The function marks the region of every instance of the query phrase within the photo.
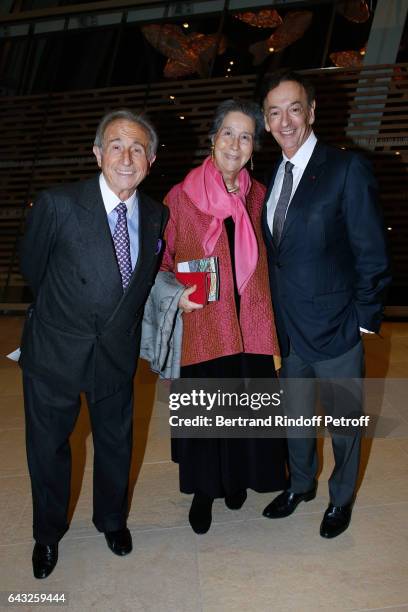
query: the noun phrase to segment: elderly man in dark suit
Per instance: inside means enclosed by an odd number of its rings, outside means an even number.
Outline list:
[[[314,378],[321,378],[321,397],[326,413],[338,417],[353,412],[353,416],[361,415],[364,360],[361,333],[378,332],[382,316],[384,294],[390,278],[382,220],[377,199],[377,187],[369,163],[359,154],[329,147],[318,140],[312,130],[315,114],[315,97],[313,87],[299,74],[284,70],[267,77],[262,96],[266,130],[271,133],[282,149],[282,155],[274,171],[266,196],[262,222],[268,254],[271,290],[282,357],[282,377],[296,380],[286,382],[286,407],[288,415],[311,417],[315,411],[316,389]],[[331,431],[335,466],[329,481],[330,502],[321,524],[320,533],[325,538],[336,537],[349,526],[359,466],[361,428]],[[317,455],[314,430],[301,438],[297,429],[296,436],[288,436],[291,486],[265,508],[264,515],[271,519],[289,516],[300,502],[312,500],[316,494]],[[334,378],[350,382],[342,385],[328,382]]]
[[[132,442],[133,381],[139,350],[143,309],[158,268],[162,235],[167,219],[167,208],[137,190],[155,160],[158,138],[147,118],[125,110],[108,113],[100,122],[93,148],[101,173],[91,179],[50,189],[39,195],[28,217],[21,250],[21,269],[33,292],[34,302],[29,310],[23,333],[20,363],[22,367],[26,421],[27,454],[33,494],[34,575],[38,578],[46,578],[55,567],[58,557],[58,543],[68,528],[67,513],[70,494],[71,458],[68,438],[74,427],[80,407],[79,394],[86,391],[91,420],[94,446],[94,479],[93,522],[99,531],[104,532],[109,547],[116,555],[126,555],[132,550],[132,538],[126,526],[128,483]]]

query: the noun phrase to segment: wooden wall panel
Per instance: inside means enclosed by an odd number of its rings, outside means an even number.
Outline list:
[[[104,113],[115,108],[127,107],[133,110],[147,110],[160,135],[160,143],[157,160],[143,186],[148,193],[157,198],[162,198],[171,186],[182,178],[188,169],[202,161],[209,151],[208,131],[215,107],[220,101],[236,96],[253,100],[256,88],[256,77],[252,75],[236,77],[156,83],[149,86],[120,87],[96,90],[66,92],[47,95],[2,98],[0,123],[3,145],[0,150],[0,286],[18,287],[24,284],[19,274],[16,246],[28,205],[39,191],[57,183],[75,181],[91,176],[96,170],[92,146],[97,123]],[[391,304],[406,299],[408,272],[408,201],[407,176],[408,146],[408,63],[351,70],[331,69],[307,71],[317,88],[316,134],[324,140],[340,147],[363,150],[372,159],[381,189],[381,198],[392,251],[394,271],[394,290]],[[265,181],[280,152],[268,134],[261,150],[254,155],[255,175]]]

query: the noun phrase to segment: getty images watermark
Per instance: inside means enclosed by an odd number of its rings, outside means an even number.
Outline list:
[[[317,430],[334,432],[346,435],[354,435],[357,429],[367,433],[371,424],[377,424],[378,418],[364,409],[364,381],[360,379],[271,379],[180,379],[173,382],[168,396],[169,418],[172,437],[314,437]],[[306,397],[314,399],[319,411],[311,415],[304,412],[304,406],[311,403],[303,401]]]
[[[295,417],[279,414],[272,414],[262,417],[245,417],[241,416],[227,417],[223,414],[217,414],[213,417],[198,414],[192,417],[173,415],[169,416],[169,422],[172,427],[269,427],[318,427],[322,426],[347,427],[360,427],[369,425],[370,416],[362,415],[358,417],[335,417],[328,415],[314,415],[308,418],[302,415]],[[224,392],[219,389],[215,392],[207,392],[202,389],[193,389],[189,392],[174,392],[169,394],[169,410],[177,411],[184,407],[200,408],[206,411],[218,410],[226,407],[245,408],[255,411],[268,407],[277,407],[281,405],[283,390],[278,393],[240,392]]]

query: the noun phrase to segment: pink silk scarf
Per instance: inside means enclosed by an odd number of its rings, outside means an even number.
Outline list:
[[[238,292],[241,295],[255,270],[258,259],[258,247],[256,237],[245,204],[247,195],[251,186],[251,181],[248,171],[243,167],[238,176],[240,190],[236,193],[228,193],[221,174],[212,161],[211,157],[207,157],[201,165],[189,172],[182,184],[182,189],[200,211],[212,217],[209,228],[203,239],[203,246],[206,257],[212,254],[222,231],[222,220],[231,216],[235,224],[234,246],[235,252],[235,269]]]

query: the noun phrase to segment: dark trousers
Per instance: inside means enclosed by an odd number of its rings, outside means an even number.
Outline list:
[[[315,414],[317,397],[316,379],[320,379],[320,398],[325,414],[337,418],[344,417],[348,418],[359,417],[362,413],[362,378],[364,374],[364,352],[361,340],[354,348],[336,358],[310,363],[304,361],[291,349],[289,356],[283,359],[281,374],[283,378],[292,380],[286,382],[285,414],[289,417],[299,417],[310,418]],[[330,429],[335,463],[334,469],[329,480],[330,502],[337,506],[347,505],[354,497],[359,467],[361,439],[361,427],[339,427]],[[291,491],[298,493],[309,491],[315,487],[318,467],[315,432],[314,428],[300,428],[288,434],[288,447],[291,478]]]
[[[73,430],[79,413],[80,401],[78,390],[66,391],[48,382],[23,374],[23,381],[26,424],[26,443],[28,463],[31,480],[33,501],[33,535],[35,540],[43,544],[57,543],[68,529],[67,515],[70,496],[71,474],[71,454],[69,437]],[[128,484],[132,446],[133,387],[131,382],[115,394],[93,403],[87,395],[91,422],[94,447],[93,512],[93,522],[99,531],[115,531],[126,526]]]

